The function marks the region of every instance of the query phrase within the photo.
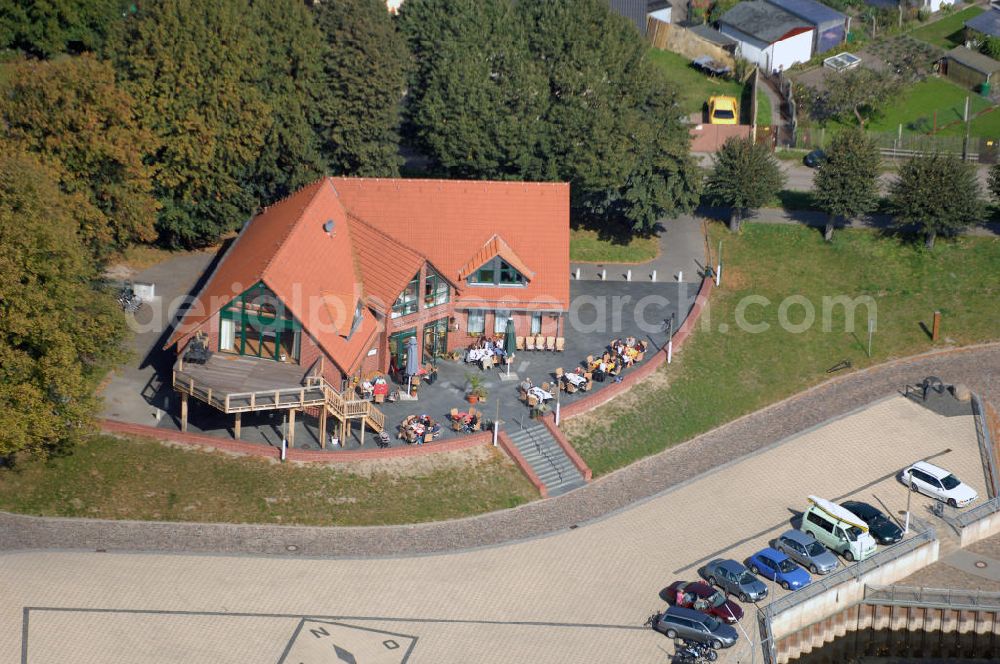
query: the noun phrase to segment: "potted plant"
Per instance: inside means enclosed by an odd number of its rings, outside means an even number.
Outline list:
[[[467,394],[467,398],[470,404],[474,404],[482,400],[484,401],[489,394],[485,388],[483,377],[477,374],[467,373],[466,375],[469,387]]]

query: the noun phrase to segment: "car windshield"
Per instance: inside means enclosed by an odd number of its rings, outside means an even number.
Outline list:
[[[854,526],[850,526],[846,531],[848,539],[853,542],[857,541],[858,537],[860,537],[862,533],[861,529]]]
[[[808,554],[813,557],[818,556],[825,552],[825,548],[818,542],[814,542],[808,546]]]
[[[739,577],[738,582],[741,586],[744,585],[751,585],[756,580],[754,576],[748,571],[744,571]]]
[[[950,490],[955,488],[962,483],[953,475],[949,475],[944,478],[940,481],[946,490]]]
[[[722,606],[726,601],[724,594],[720,592],[717,592],[708,598],[708,601],[712,607],[716,608]]]
[[[720,119],[734,119],[735,115],[734,115],[733,111],[729,110],[719,109],[714,110],[714,117]]]
[[[720,626],[720,622],[716,619],[710,616],[706,616],[704,620],[704,624],[708,627],[709,630],[713,632],[717,630]]]
[[[796,569],[796,565],[789,559],[784,559],[779,564],[779,571],[783,573],[788,573],[792,572]]]

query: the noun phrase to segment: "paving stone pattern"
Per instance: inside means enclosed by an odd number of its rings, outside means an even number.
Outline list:
[[[789,436],[856,409],[886,395],[896,393],[932,374],[950,383],[964,383],[988,401],[1000,404],[1000,343],[910,357],[834,379],[801,394],[706,433],[690,441],[597,480],[587,486],[555,498],[473,518],[408,526],[337,528],[221,524],[148,523],[39,518],[0,514],[0,549],[47,548],[219,552],[349,557],[421,554],[490,545],[552,533],[610,513],[682,483],[713,468],[759,450]]]

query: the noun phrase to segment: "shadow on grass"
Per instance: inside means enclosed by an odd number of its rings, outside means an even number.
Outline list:
[[[595,232],[599,240],[608,242],[614,245],[627,246],[636,238],[649,238],[661,234],[665,229],[662,224],[656,223],[653,228],[646,232],[637,233],[623,223],[614,223],[597,219],[590,220],[583,219],[570,224],[574,230],[583,230]]]

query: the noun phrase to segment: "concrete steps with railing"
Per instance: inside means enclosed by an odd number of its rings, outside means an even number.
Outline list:
[[[524,428],[517,428],[507,431],[510,439],[546,488],[550,498],[585,485],[586,480],[545,426],[540,423],[534,423]]]

